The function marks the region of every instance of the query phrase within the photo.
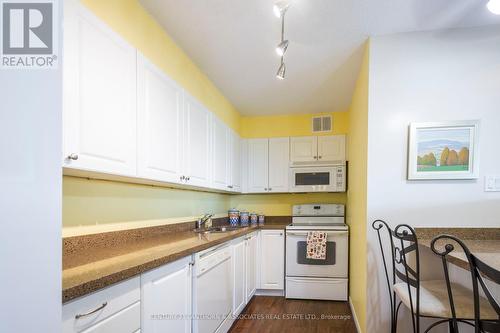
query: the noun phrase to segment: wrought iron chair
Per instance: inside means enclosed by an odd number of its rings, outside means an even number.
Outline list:
[[[464,252],[468,262],[471,275],[472,284],[474,323],[476,333],[484,332],[491,333],[496,333],[500,332],[500,305],[497,300],[493,297],[484,280],[486,278],[497,284],[500,284],[500,272],[486,264],[473,254],[463,242],[455,236],[447,235],[440,235],[431,240],[431,248],[433,252],[441,257],[445,276],[447,292],[452,315],[452,320],[451,325],[453,329],[452,332],[458,332],[458,323],[463,315],[458,307],[461,305],[457,303],[457,293],[454,287],[454,284],[450,282],[447,256],[456,249],[453,244],[458,244]],[[444,246],[436,244],[448,240]],[[480,296],[480,288],[484,293],[485,297]]]
[[[398,314],[402,304],[410,310],[411,314],[413,333],[419,333],[421,328],[420,317],[437,319],[437,321],[427,327],[424,332],[428,332],[433,328],[444,323],[448,323],[451,332],[456,332],[453,325],[454,321],[449,305],[446,301],[446,283],[442,280],[436,280],[420,281],[420,258],[417,237],[413,228],[405,224],[399,224],[393,231],[384,220],[375,220],[371,225],[377,233],[390,300],[391,314],[391,333],[396,333]],[[388,238],[390,247],[390,259],[384,245],[384,238]],[[457,318],[454,322],[463,322],[472,326],[462,318]],[[469,303],[471,309],[474,304],[470,298]]]

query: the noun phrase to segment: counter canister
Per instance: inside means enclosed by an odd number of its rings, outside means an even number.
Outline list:
[[[235,209],[230,209],[228,212],[229,224],[232,226],[237,226],[239,221],[239,211]]]
[[[258,217],[258,224],[260,225],[264,225],[265,221],[265,215],[261,214],[259,214]]]
[[[240,222],[241,226],[248,226],[249,222],[249,212],[247,211],[241,211],[240,214]]]
[[[255,213],[251,213],[250,216],[250,221],[251,225],[256,225],[258,221],[258,215]]]

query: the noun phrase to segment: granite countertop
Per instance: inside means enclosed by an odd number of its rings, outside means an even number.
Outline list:
[[[247,227],[236,230],[221,233],[199,234],[192,231],[194,223],[184,223],[179,226],[167,226],[147,228],[137,230],[115,232],[93,235],[64,238],[63,243],[62,301],[64,303],[149,270],[211,247],[231,240],[260,229],[284,229],[290,222],[287,216],[261,226]]]
[[[431,242],[433,238],[441,234],[446,234],[455,236],[463,241],[472,253],[485,263],[495,269],[500,271],[500,228],[416,228],[417,237],[420,245],[431,249]],[[455,249],[448,256],[448,261],[466,270],[470,270],[469,264],[463,250],[458,244],[454,244]],[[446,243],[454,243],[449,240],[445,240],[437,242],[438,248]]]

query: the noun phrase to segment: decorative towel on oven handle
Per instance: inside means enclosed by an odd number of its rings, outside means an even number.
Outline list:
[[[307,259],[326,260],[327,233],[322,231],[309,231],[307,235],[307,240],[306,257]]]

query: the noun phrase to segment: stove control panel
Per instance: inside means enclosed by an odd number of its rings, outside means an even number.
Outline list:
[[[301,205],[294,205],[292,212],[293,216],[344,216],[345,212],[345,206],[342,204],[305,204]]]

